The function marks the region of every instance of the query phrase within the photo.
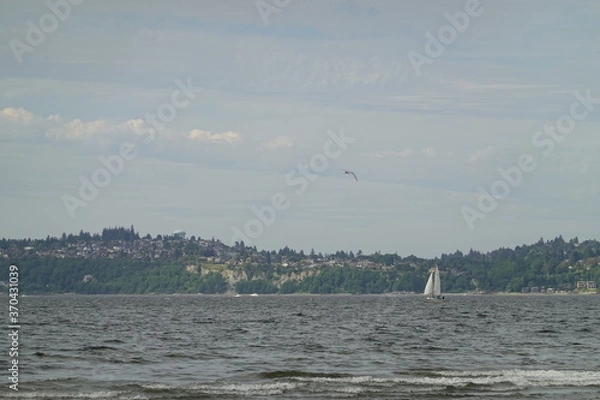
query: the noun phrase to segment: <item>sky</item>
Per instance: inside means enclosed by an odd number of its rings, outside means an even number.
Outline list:
[[[391,253],[429,257],[472,249],[482,251],[533,243],[542,238],[599,239],[600,169],[600,5],[595,0],[566,1],[300,0],[140,1],[27,0],[0,4],[0,238],[41,238],[82,231],[99,232],[105,227],[133,225],[140,234],[169,234],[179,229],[197,237],[219,239],[228,245],[240,240],[259,249],[276,250],[285,246],[299,250],[330,253],[338,250]],[[355,171],[357,180],[342,170]]]

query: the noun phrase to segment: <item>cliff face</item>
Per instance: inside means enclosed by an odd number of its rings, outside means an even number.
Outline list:
[[[314,270],[305,270],[298,273],[293,272],[289,274],[280,275],[274,279],[274,283],[279,287],[285,283],[289,281],[296,282],[300,282],[306,278],[318,274],[318,270],[312,269]]]
[[[286,282],[290,281],[295,282],[300,282],[307,277],[318,274],[318,269],[313,269],[311,270],[306,270],[298,272],[292,272],[280,274],[274,273],[270,278],[267,273],[255,273],[252,277],[253,280],[269,280],[279,288]],[[226,280],[230,288],[234,288],[237,283],[241,281],[246,281],[250,280],[247,274],[244,270],[236,269],[223,269],[218,271]],[[210,269],[205,269],[199,268],[206,273],[212,270]]]
[[[248,278],[245,272],[244,271],[227,269],[223,271],[221,271],[221,273],[226,280],[229,286],[229,288],[234,288],[236,284],[240,281],[244,280],[248,280]]]

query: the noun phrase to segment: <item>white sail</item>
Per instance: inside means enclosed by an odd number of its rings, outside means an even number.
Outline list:
[[[436,265],[434,275],[433,292],[433,296],[440,296],[441,294],[441,284],[440,280],[439,271],[438,267]]]
[[[433,271],[429,276],[424,292],[425,295],[431,296],[433,293],[434,288],[433,277]]]
[[[429,277],[424,291],[424,295],[426,295],[428,299],[444,299],[441,295],[441,284],[439,272],[439,267],[438,269],[437,264],[431,272]]]

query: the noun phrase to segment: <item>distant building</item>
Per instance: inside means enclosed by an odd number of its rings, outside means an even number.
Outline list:
[[[577,289],[583,289],[587,288],[587,282],[585,281],[577,281],[576,286]]]
[[[587,289],[597,289],[597,285],[596,282],[592,281],[588,281],[587,284]]]
[[[521,292],[524,293],[528,293],[530,292],[530,288],[528,287],[522,287]]]

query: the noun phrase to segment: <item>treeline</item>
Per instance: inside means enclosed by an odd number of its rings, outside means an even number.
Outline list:
[[[503,248],[486,253],[477,252],[472,250],[466,255],[459,252],[441,257],[439,265],[457,277],[465,277],[475,284],[478,289],[486,291],[499,291],[518,292],[524,287],[550,287],[561,290],[569,290],[574,289],[577,281],[591,281],[600,282],[600,242],[593,240],[584,241],[580,243],[577,238],[566,241],[560,236],[552,240],[546,241],[542,239],[532,245],[517,246],[513,249]],[[453,282],[457,288],[464,285]]]
[[[123,241],[130,242],[141,239],[139,235],[135,230],[133,224],[130,228],[118,227],[104,228],[101,234],[97,233],[92,234],[82,230],[77,234],[71,234],[63,233],[60,237],[48,236],[44,239],[40,240],[24,239],[8,239],[4,238],[0,239],[0,249],[8,249],[11,245],[22,246],[36,245],[40,250],[46,246],[57,244],[64,244],[73,243],[81,241],[87,242],[102,241]],[[146,238],[151,238],[151,235],[146,235]]]
[[[0,276],[8,276],[8,268],[12,261],[19,266],[19,288],[24,293],[63,293],[67,292],[103,294],[168,293],[221,293],[232,291],[243,294],[258,293],[313,293],[317,294],[356,293],[422,292],[429,269],[437,264],[440,268],[443,292],[519,292],[525,287],[551,287],[557,290],[574,290],[578,281],[594,281],[600,284],[600,242],[593,240],[581,242],[576,238],[566,241],[561,236],[548,241],[541,239],[535,244],[500,249],[484,253],[472,250],[465,254],[459,251],[433,259],[424,259],[413,256],[402,257],[396,254],[338,252],[330,255],[315,254],[312,250],[309,255],[286,247],[277,251],[258,251],[241,243],[228,247],[214,240],[204,247],[192,239],[186,240],[164,239],[162,246],[170,251],[171,256],[156,258],[133,258],[125,254],[114,257],[76,258],[40,255],[24,252],[15,259],[0,256]],[[106,228],[101,235],[91,235],[89,240],[112,241],[139,240],[139,235],[132,228]],[[29,245],[27,240],[21,241],[1,239],[0,249]],[[220,272],[225,268],[237,276],[238,282],[230,284]],[[206,258],[217,255],[222,259],[218,267],[207,263]],[[62,242],[72,240],[67,236],[56,241]],[[88,234],[80,232],[78,239],[86,238]],[[155,248],[152,244],[144,252]],[[189,268],[193,265],[206,268]]]
[[[122,227],[107,228],[103,229],[101,237],[103,241],[116,241],[120,240],[125,241],[132,241],[140,239],[139,234],[135,232],[133,224],[130,229],[126,229]]]
[[[188,271],[184,265],[175,263],[165,265],[141,260],[120,258],[111,258],[90,260],[82,259],[63,259],[47,257],[30,257],[19,261],[19,289],[21,293],[36,294],[59,293],[106,294],[184,293],[201,293],[212,294],[225,292],[228,288],[227,282],[220,273],[213,272],[202,274]],[[8,270],[9,263],[4,259],[0,264],[0,270]]]
[[[340,262],[338,266],[318,266],[318,272],[298,281],[289,280],[278,286],[273,283],[281,275],[289,275],[297,270],[270,265],[270,260],[282,255],[302,259],[315,259],[314,251],[307,257],[286,247],[268,258],[269,262],[246,264],[242,266],[250,280],[239,282],[234,289],[239,293],[317,293],[321,294],[342,293],[358,293],[422,292],[430,268],[437,264],[441,269],[442,290],[447,293],[457,293],[474,291],[485,292],[518,292],[527,287],[550,288],[567,291],[575,289],[577,281],[593,281],[600,285],[600,242],[593,240],[581,242],[576,238],[566,241],[560,236],[548,241],[541,239],[536,244],[519,246],[513,249],[502,248],[486,253],[471,250],[466,254],[459,251],[433,259],[422,259],[414,256],[402,257],[396,254],[379,254],[364,255],[360,250],[356,253],[337,252],[334,257]],[[375,268],[364,268],[356,265],[366,261],[372,262]]]

